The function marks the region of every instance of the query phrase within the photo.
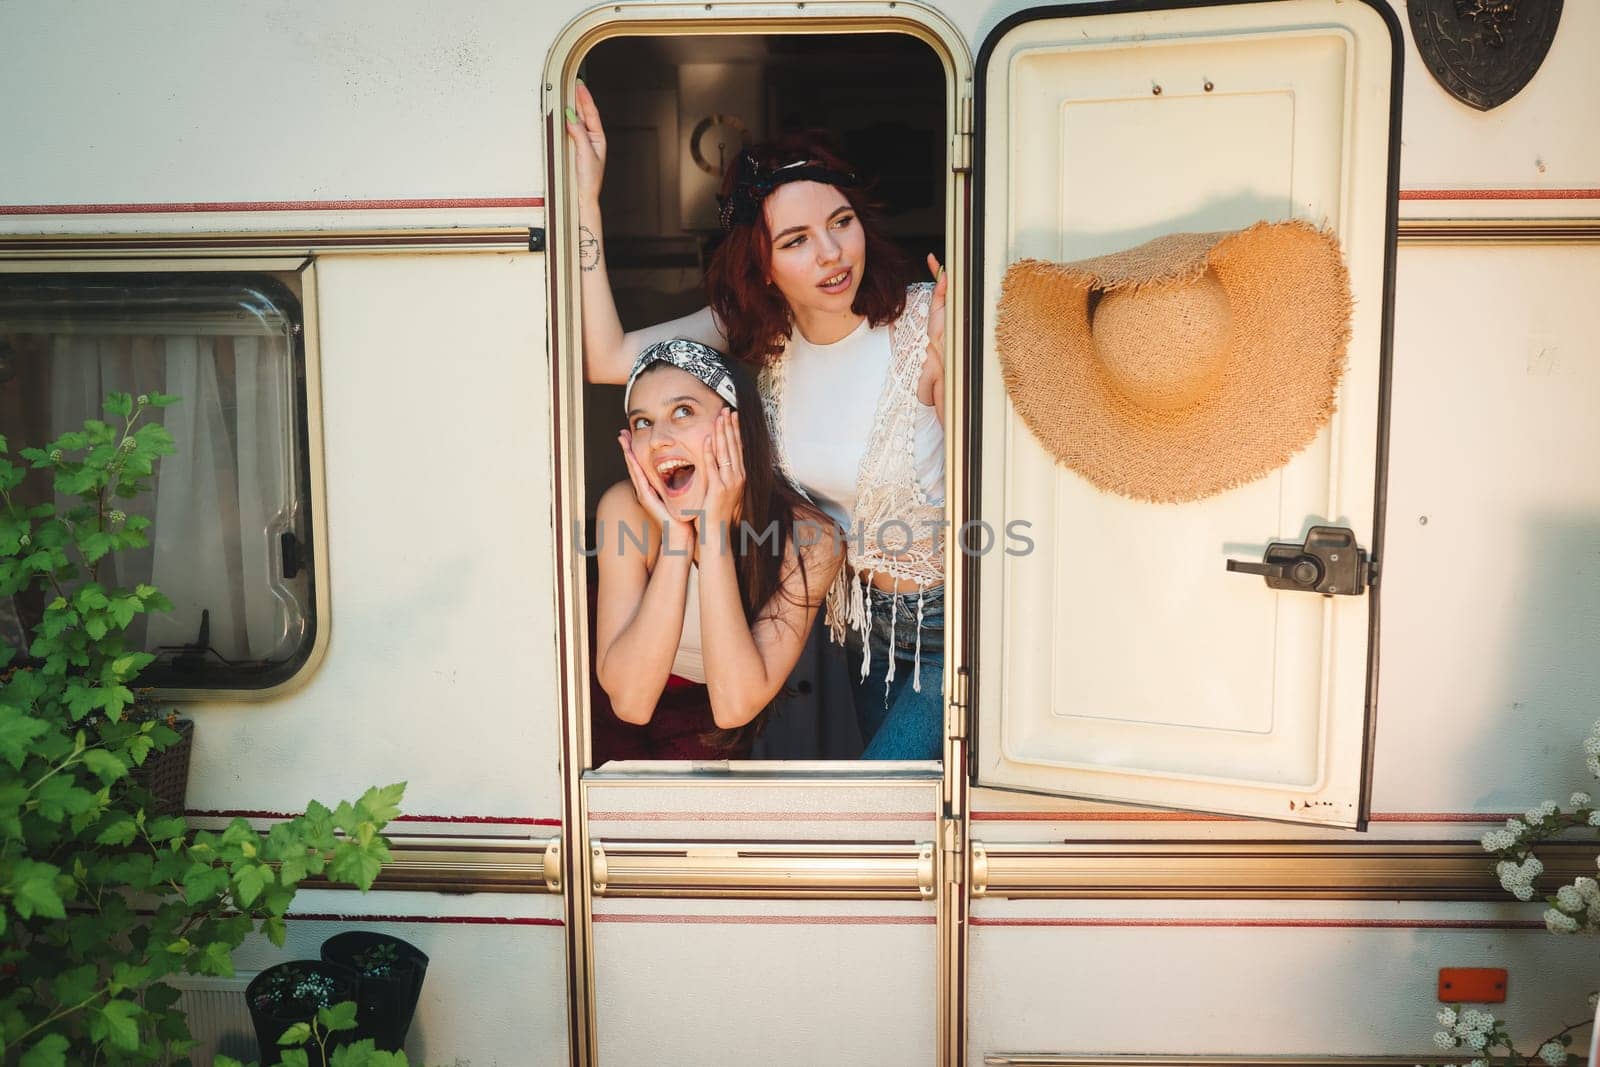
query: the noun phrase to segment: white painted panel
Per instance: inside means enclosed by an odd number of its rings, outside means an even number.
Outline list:
[[[1353,527],[1360,543],[1371,544],[1389,141],[1389,30],[1373,9],[1329,3],[1226,5],[1183,12],[1130,13],[1026,22],[1006,32],[986,72],[985,245],[980,254],[989,323],[1005,266],[1024,256],[1065,261],[1127,248],[1165,232],[1232,229],[1266,218],[1298,217],[1335,229],[1344,247],[1356,300],[1351,356],[1333,425],[1281,471],[1248,486],[1190,505],[1153,505],[1110,496],[1053,463],[1014,414],[998,384],[984,394],[984,516],[992,525],[1027,520],[1039,551],[983,558],[979,685],[980,781],[1025,789],[1350,825],[1358,818],[1368,600],[1278,593],[1223,568],[1228,557],[1258,557],[1268,540],[1296,540],[1319,521]],[[1001,381],[991,338],[984,353],[986,383]]]
[[[560,27],[587,3],[539,4],[491,0],[457,9],[421,0],[327,4],[290,0],[243,8],[191,0],[148,6],[95,0],[65,6],[24,3],[0,5],[0,39],[8,43],[8,60],[0,69],[0,99],[23,104],[0,112],[0,143],[29,149],[0,154],[0,204],[42,204],[517,197],[531,196],[543,188],[543,139],[537,119],[541,62]]]
[[[1339,904],[1137,902],[1065,906],[1062,902],[978,901],[971,921],[968,1063],[977,1067],[988,1053],[1011,1051],[1108,1054],[1401,1055],[1435,1063],[1437,969],[1441,967],[1503,967],[1509,970],[1509,1001],[1493,1008],[1526,1050],[1588,1012],[1584,994],[1600,981],[1600,965],[1587,938],[1554,936],[1543,930],[1538,906]],[[1489,923],[1524,923],[1524,929],[1496,929]]]
[[[651,1067],[658,1064],[692,1064],[719,1067],[760,1063],[765,1067],[814,1067],[819,1064],[931,1064],[936,1062],[936,928],[932,904],[651,900],[597,902],[594,932],[599,1058],[608,1067]]]
[[[1520,811],[1546,798],[1562,800],[1574,788],[1591,788],[1580,746],[1600,707],[1600,453],[1600,247],[1548,246],[1406,247],[1400,255],[1380,693],[1374,799],[1378,811]]]
[[[831,780],[815,780],[830,773],[820,765],[768,764],[769,780],[703,769],[671,776],[665,772],[673,764],[657,763],[635,774],[614,770],[623,763],[586,775],[589,834],[600,839],[883,841],[933,841],[942,785],[935,772],[912,776],[903,771],[886,778],[879,770],[862,764],[832,765]]]
[[[560,712],[556,689],[548,373],[543,309],[544,258],[530,255],[435,255],[415,257],[327,257],[318,266],[331,612],[329,652],[304,686],[268,704],[198,706],[190,808],[298,811],[310,796],[333,801],[373,784],[408,781],[403,810],[410,814],[522,819],[560,816]]]
[[[429,966],[405,1050],[412,1064],[551,1067],[568,1064],[564,930],[560,922],[561,901],[554,896],[479,894],[470,896],[418,893],[373,893],[303,891],[296,898],[296,912],[341,918],[290,918],[285,946],[281,949],[252,937],[234,957],[240,971],[255,971],[293,959],[317,959],[324,939],[351,929],[378,931],[405,939],[429,955]]]

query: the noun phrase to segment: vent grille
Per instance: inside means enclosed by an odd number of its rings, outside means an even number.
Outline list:
[[[169,983],[180,992],[178,1007],[186,1014],[192,1035],[198,1043],[188,1057],[196,1064],[210,1063],[218,1054],[227,1055],[246,1063],[259,1059],[253,1027],[243,992],[256,973],[244,973],[228,978],[185,975],[169,978]]]

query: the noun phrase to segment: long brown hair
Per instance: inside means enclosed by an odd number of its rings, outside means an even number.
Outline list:
[[[726,531],[737,551],[735,572],[747,623],[753,624],[765,615],[774,614],[779,595],[796,604],[809,603],[812,598],[804,557],[804,545],[833,534],[833,521],[801,495],[779,469],[776,449],[756,382],[748,369],[736,361],[723,358],[735,385],[745,476],[737,529]],[[744,726],[708,731],[701,739],[720,748],[737,750],[756,738],[763,728],[770,705]],[[783,591],[791,547],[800,582],[800,596]],[[818,531],[804,542],[796,537],[797,530],[805,525]],[[641,377],[670,364],[659,363],[644,371]]]
[[[782,353],[793,329],[791,310],[782,294],[767,282],[772,253],[771,236],[763,209],[751,223],[734,226],[710,258],[705,281],[710,305],[728,341],[729,353],[737,360],[764,366]],[[910,277],[909,259],[886,235],[878,206],[864,186],[838,187],[860,220],[866,240],[866,266],[851,309],[877,327],[893,322],[904,309],[906,285]],[[790,133],[747,150],[766,171],[801,161],[812,161],[832,170],[849,173],[853,168],[836,152],[831,137],[823,131],[811,130]],[[723,179],[722,196],[731,198],[737,166],[730,166]]]

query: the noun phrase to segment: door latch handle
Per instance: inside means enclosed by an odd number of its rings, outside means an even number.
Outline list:
[[[1229,571],[1259,575],[1296,588],[1313,588],[1319,583],[1322,573],[1322,567],[1312,556],[1301,556],[1290,562],[1282,563],[1255,562],[1228,559],[1226,567]]]
[[[1363,595],[1370,583],[1371,569],[1366,551],[1357,545],[1354,532],[1344,527],[1318,526],[1309,529],[1304,543],[1272,542],[1265,551],[1262,562],[1228,559],[1225,564],[1228,571],[1262,576],[1268,587],[1279,590],[1313,592],[1325,595]]]

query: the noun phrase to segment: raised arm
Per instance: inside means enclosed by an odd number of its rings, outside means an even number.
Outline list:
[[[800,527],[805,545],[792,544],[785,560],[780,590],[763,607],[754,622],[746,622],[736,583],[731,552],[719,553],[709,545],[702,545],[699,586],[702,644],[709,697],[715,723],[726,730],[747,724],[769,704],[782,688],[799,659],[817,613],[844,559],[838,540],[821,520]],[[805,561],[802,579],[801,558]]]
[[[699,585],[701,636],[709,698],[715,723],[725,729],[746,725],[777,695],[798,660],[816,614],[843,561],[842,546],[829,520],[819,514],[795,523],[780,573],[780,587],[756,614],[754,622],[747,621],[737,581],[736,560],[740,551],[773,551],[773,540],[759,541],[766,531],[754,531],[748,545],[741,545],[742,532],[732,520],[732,502],[741,494],[745,476],[736,415],[726,410],[719,415],[707,453],[715,456],[699,528]]]
[[[576,107],[566,109],[566,130],[576,165],[579,224],[580,289],[585,376],[591,382],[624,384],[638,352],[658,340],[683,336],[723,350],[726,343],[708,307],[688,316],[629,333],[624,331],[616,306],[608,274],[599,197],[603,180],[606,152],[606,140],[599,112],[587,87],[581,81],[577,84]]]
[[[620,481],[605,493],[598,506],[599,538],[599,581],[594,658],[597,680],[611,699],[613,710],[620,720],[639,726],[650,722],[663,691],[680,641],[685,610],[693,531],[687,524],[668,524],[665,544],[653,569],[648,566],[647,549],[639,546],[653,538],[653,528],[630,483]]]

